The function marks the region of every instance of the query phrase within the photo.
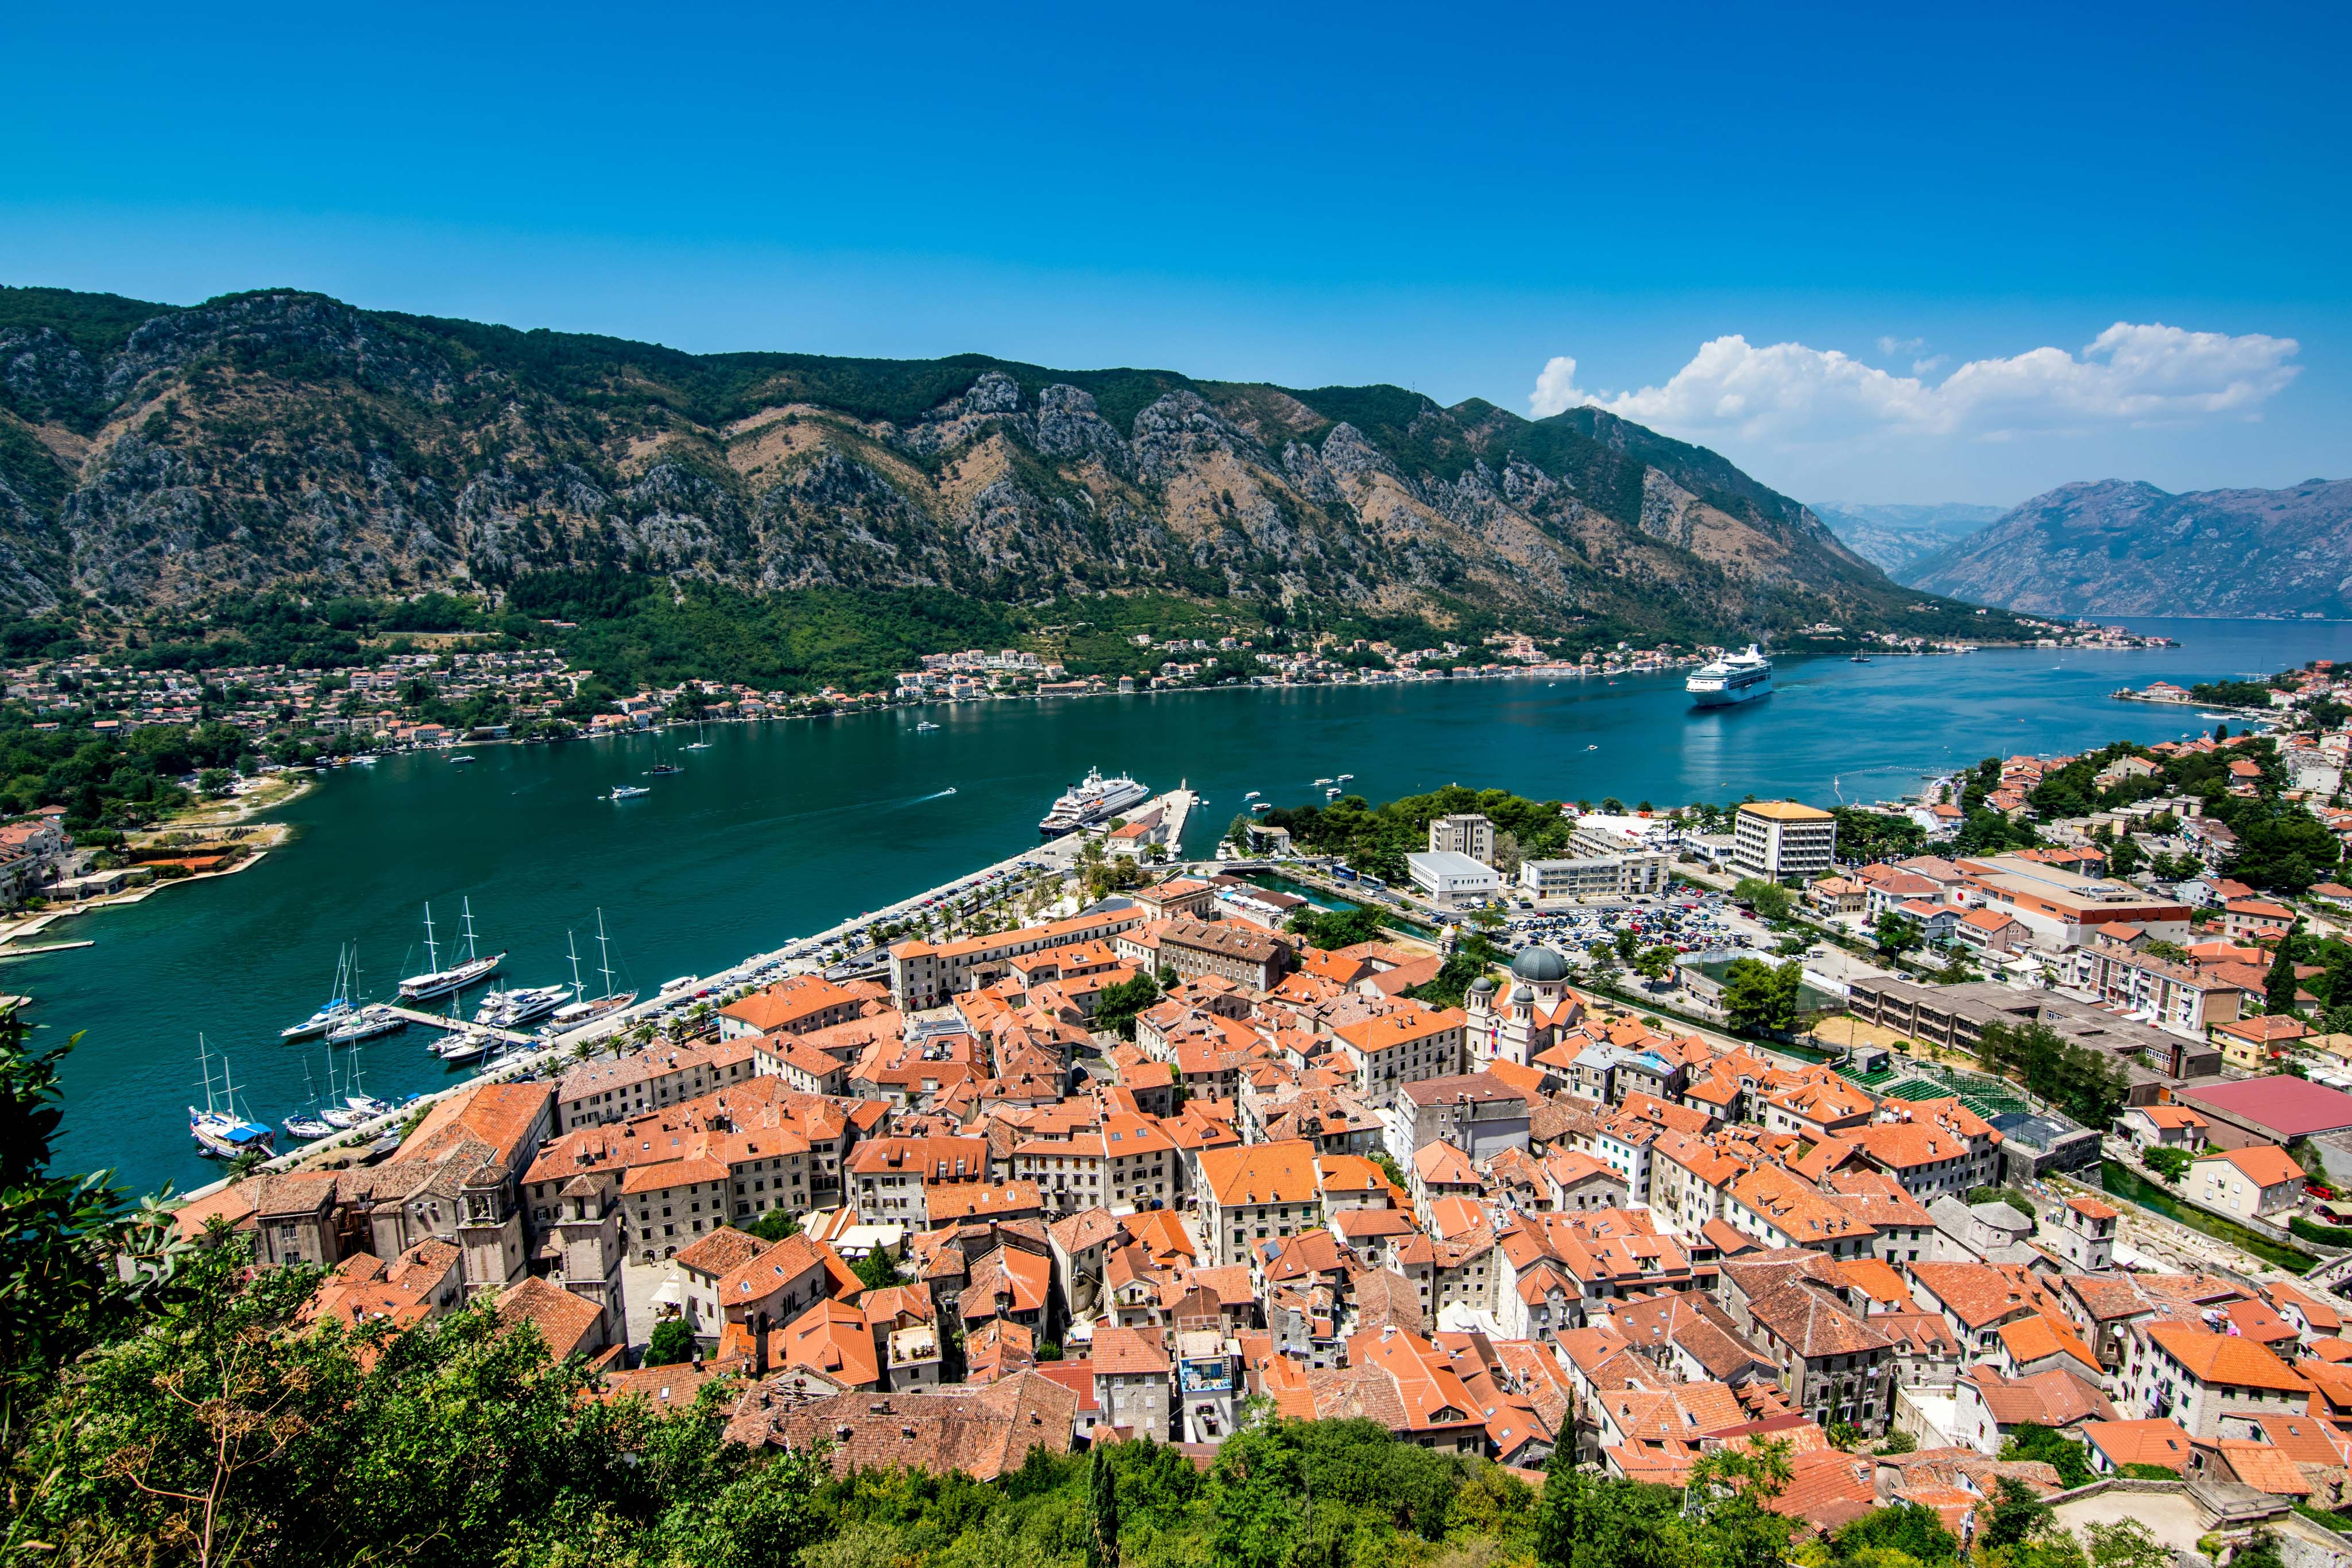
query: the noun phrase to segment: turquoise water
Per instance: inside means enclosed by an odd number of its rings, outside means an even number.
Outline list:
[[[207,1178],[184,1135],[199,1031],[229,1055],[254,1113],[274,1123],[303,1103],[305,1065],[322,1075],[322,1048],[281,1046],[274,1036],[323,998],[341,942],[359,943],[363,986],[380,996],[422,964],[422,905],[428,898],[446,938],[467,895],[485,945],[510,952],[507,977],[520,984],[564,979],[567,928],[589,941],[601,905],[625,981],[649,991],[672,976],[708,972],[952,877],[1034,841],[1037,817],[1089,765],[1129,770],[1158,789],[1187,779],[1209,800],[1187,837],[1202,851],[1255,788],[1281,805],[1319,800],[1314,778],[1352,772],[1351,789],[1375,800],[1458,781],[1551,797],[1668,803],[1785,793],[1822,802],[1899,793],[1924,773],[1990,755],[2178,736],[2195,716],[2107,699],[2117,685],[2216,678],[2352,653],[2352,626],[2312,622],[2147,622],[2187,645],[2145,653],[1987,653],[1959,657],[1790,663],[1770,699],[1704,713],[1690,710],[1678,675],[1176,694],[929,708],[937,732],[917,733],[918,712],[716,727],[700,753],[645,736],[549,747],[482,747],[469,768],[417,756],[339,772],[283,812],[298,836],[249,871],[63,924],[55,934],[97,946],[9,965],[0,988],[31,992],[46,1038],[87,1031],[66,1070],[69,1101],[61,1153],[73,1169],[110,1164],[138,1187]],[[368,1091],[392,1096],[450,1082],[417,1030],[359,1047]],[[615,804],[594,797],[625,780],[651,784],[648,797]],[[644,780],[643,770],[667,753],[687,763],[683,776]]]

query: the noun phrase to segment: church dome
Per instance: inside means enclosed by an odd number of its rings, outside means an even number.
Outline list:
[[[1531,946],[1521,950],[1514,958],[1510,967],[1512,975],[1521,980],[1539,984],[1562,982],[1567,978],[1569,968],[1566,959],[1555,949],[1541,946]]]
[[[1481,975],[1472,982],[1468,988],[1473,991],[1483,993],[1491,993],[1496,988],[1494,981],[1488,976]]]
[[[1510,1002],[1515,1005],[1530,1005],[1536,1000],[1533,991],[1526,985],[1522,983],[1515,988],[1509,998]]]

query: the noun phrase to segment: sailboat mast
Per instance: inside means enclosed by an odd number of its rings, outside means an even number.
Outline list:
[[[466,943],[466,961],[470,964],[476,957],[475,933],[470,913],[470,899],[468,894],[462,902],[464,931]]]
[[[572,978],[572,988],[575,999],[579,999],[583,994],[579,966],[579,956],[576,951],[576,938],[573,932],[567,928],[567,942]]]
[[[609,948],[601,905],[598,910],[599,931],[598,937],[602,957],[602,966],[600,971],[604,977],[605,988],[604,995],[608,997],[615,994],[609,962]]]
[[[437,958],[437,947],[436,943],[429,903],[425,904],[425,921],[428,956],[427,973],[437,973],[439,969]]]

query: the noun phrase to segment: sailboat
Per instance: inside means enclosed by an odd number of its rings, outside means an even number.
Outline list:
[[[583,998],[555,1010],[548,1029],[549,1032],[560,1033],[573,1030],[634,1004],[637,998],[637,991],[616,992],[609,962],[609,946],[604,917],[599,907],[597,937],[603,959],[599,971],[604,980],[605,993],[596,998],[586,999],[579,979],[579,959],[571,932],[567,933],[575,993]]]
[[[368,1119],[365,1113],[354,1108],[338,1097],[333,1059],[331,1051],[329,1059],[327,1098],[320,1112],[320,1118],[335,1129],[350,1129],[359,1125]],[[354,1068],[358,1062],[354,1057]]]
[[[281,1030],[279,1038],[283,1040],[298,1040],[323,1034],[343,1020],[352,1009],[349,992],[350,948],[339,944],[338,965],[329,998],[308,1019]]]
[[[216,1093],[210,1071],[210,1057],[204,1035],[199,1036],[200,1062],[205,1103],[204,1109],[189,1106],[190,1131],[201,1153],[212,1157],[235,1159],[253,1151],[267,1156],[274,1155],[274,1135],[270,1129],[238,1113],[236,1092],[227,1058],[224,1055],[220,1088]]]
[[[697,740],[685,746],[682,749],[688,750],[708,749],[709,744],[703,737],[703,722],[698,718],[697,722]]]
[[[503,951],[487,957],[477,956],[469,898],[464,901],[465,960],[446,970],[440,968],[429,904],[425,906],[428,971],[401,980],[398,990],[404,1000],[423,1000],[461,990],[496,973],[506,956]]]
[[[394,1108],[388,1103],[364,1094],[360,1088],[361,1072],[359,1058],[355,1055],[352,1060],[351,1073],[344,1102],[345,1106],[363,1120],[389,1114]]]
[[[337,1128],[321,1115],[315,1084],[306,1064],[305,1073],[306,1086],[309,1095],[305,1110],[287,1116],[281,1123],[283,1129],[296,1139],[307,1142],[331,1135]],[[330,1071],[331,1076],[332,1063],[331,1053],[329,1060]]]

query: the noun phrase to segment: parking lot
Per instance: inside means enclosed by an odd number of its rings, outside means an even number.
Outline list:
[[[1614,905],[1516,913],[1510,919],[1503,945],[1513,951],[1533,943],[1554,946],[1573,956],[1582,954],[1593,942],[1614,942],[1620,930],[1633,931],[1642,950],[1663,945],[1681,955],[1746,951],[1769,953],[1780,939],[1719,894],[1681,888],[1667,896]]]

